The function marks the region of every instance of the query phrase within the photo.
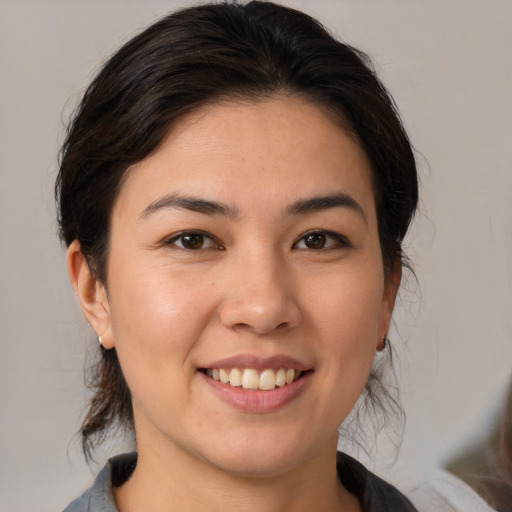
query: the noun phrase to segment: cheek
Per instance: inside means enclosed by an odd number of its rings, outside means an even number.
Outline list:
[[[183,277],[167,275],[165,271],[154,269],[141,273],[136,264],[128,268],[119,268],[111,274],[111,306],[112,330],[121,367],[131,393],[135,412],[152,416],[152,403],[159,402],[162,409],[173,415],[182,407],[186,406],[185,397],[189,396],[192,368],[192,359],[190,355],[194,351],[209,320],[211,309],[211,295],[198,292],[197,288]],[[153,397],[149,403],[147,397]]]
[[[309,297],[313,322],[313,331],[318,333],[318,338],[324,347],[321,353],[322,362],[328,370],[326,374],[326,380],[335,391],[334,401],[341,400],[346,401],[346,407],[351,407],[364,387],[371,369],[379,336],[382,305],[383,285],[382,275],[377,266],[374,271],[367,268],[366,278],[346,275],[326,282],[323,293],[316,293]]]
[[[329,338],[352,340],[362,342],[366,340],[372,343],[377,342],[378,333],[380,325],[384,285],[383,275],[378,266],[365,266],[364,273],[359,271],[340,273],[338,275],[326,276],[323,282],[316,283],[316,285],[309,294],[308,300],[312,314],[315,319],[316,328],[321,332],[329,332]]]
[[[146,267],[134,261],[131,265],[120,266],[110,273],[111,316],[114,338],[120,357],[128,355],[132,361],[141,358],[152,361],[151,365],[152,371],[164,362],[166,354],[171,352],[173,360],[182,361],[209,320],[213,308],[211,294],[202,293],[192,279],[183,275],[170,275],[167,269],[158,266]]]

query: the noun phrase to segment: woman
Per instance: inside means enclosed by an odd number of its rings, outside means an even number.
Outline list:
[[[417,204],[417,174],[412,150],[390,96],[378,81],[365,55],[333,39],[318,23],[302,13],[266,2],[251,2],[246,5],[218,4],[186,9],[161,20],[130,41],[108,61],[86,92],[64,144],[56,189],[62,238],[68,246],[69,276],[86,318],[98,336],[102,356],[94,380],[95,392],[82,428],[83,446],[87,455],[113,425],[122,425],[135,433],[137,453],[114,458],[99,474],[92,488],[68,507],[66,511],[197,510],[203,509],[353,511],[416,510],[404,496],[344,454],[336,453],[339,427],[363,392],[375,400],[378,381],[371,371],[375,353],[387,349],[387,335],[402,269],[401,245]]]

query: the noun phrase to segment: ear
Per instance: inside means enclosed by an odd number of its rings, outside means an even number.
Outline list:
[[[110,308],[105,287],[93,274],[82,252],[78,241],[74,240],[70,245],[67,252],[67,264],[69,277],[74,290],[86,319],[97,334],[102,337],[102,345],[108,349],[113,348],[114,344],[111,327],[110,316]]]
[[[387,271],[385,277],[385,283],[381,311],[381,317],[379,337],[377,344],[377,349],[380,350],[384,348],[382,344],[384,338],[387,337],[390,327],[391,320],[396,298],[401,281],[402,275],[402,265],[401,258],[398,254],[394,259],[391,271]]]

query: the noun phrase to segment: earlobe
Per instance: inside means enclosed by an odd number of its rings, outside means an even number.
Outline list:
[[[98,336],[101,336],[103,347],[108,349],[114,346],[113,336],[111,331],[110,310],[108,299],[105,287],[93,274],[82,252],[78,241],[74,240],[70,245],[67,252],[67,262],[68,272],[71,283],[79,302],[85,317]]]

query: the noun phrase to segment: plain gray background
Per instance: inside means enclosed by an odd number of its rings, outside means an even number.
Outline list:
[[[408,419],[401,452],[393,466],[393,451],[383,440],[370,464],[400,484],[407,474],[439,466],[486,437],[512,371],[512,30],[512,5],[511,1],[298,0],[285,2],[314,14],[346,41],[368,52],[397,102],[418,155],[422,179],[422,205],[408,242],[420,287],[409,277],[396,318],[398,329],[390,334],[397,351],[403,401]],[[164,0],[0,0],[0,511],[58,511],[89,484],[97,466],[87,467],[73,438],[83,410],[85,395],[82,372],[86,350],[97,342],[83,321],[67,280],[64,251],[57,242],[52,190],[57,165],[56,156],[64,134],[64,125],[81,92],[101,62],[128,37],[174,7],[192,2]],[[99,464],[108,453],[100,453]]]

